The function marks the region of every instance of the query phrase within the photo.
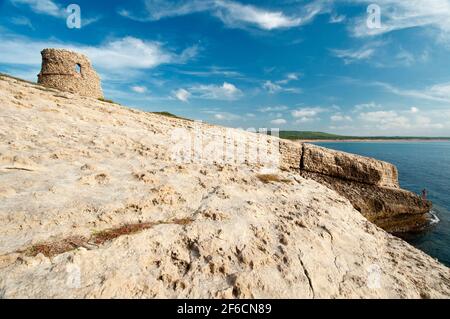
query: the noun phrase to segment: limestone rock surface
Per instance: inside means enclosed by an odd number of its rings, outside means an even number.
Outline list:
[[[450,270],[424,253],[377,227],[358,212],[348,200],[330,188],[291,170],[278,171],[269,180],[258,164],[238,165],[215,163],[178,163],[174,160],[170,142],[173,131],[182,128],[187,132],[194,132],[192,122],[134,110],[0,76],[0,298],[183,298],[448,298],[450,294]],[[232,130],[244,139],[255,140],[255,134]],[[201,123],[203,132],[209,132],[214,127]],[[373,174],[382,183],[383,177]],[[218,142],[216,150],[224,143]]]

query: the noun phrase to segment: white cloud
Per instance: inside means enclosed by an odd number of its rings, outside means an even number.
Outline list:
[[[431,118],[423,115],[415,115],[418,113],[412,112],[402,112],[391,110],[389,111],[379,111],[363,113],[360,114],[359,117],[362,121],[371,125],[377,129],[386,130],[390,129],[393,130],[397,130],[397,132],[402,132],[398,130],[410,131],[413,130],[418,130],[423,132],[427,129],[442,129],[446,127],[443,124],[434,122]]]
[[[49,0],[10,0],[11,3],[15,5],[25,5],[29,6],[32,11],[39,14],[44,14],[55,17],[62,17],[66,16],[64,9],[63,9],[53,1]]]
[[[21,65],[40,66],[41,62],[41,58],[40,51],[45,48],[58,48],[72,50],[86,54],[93,63],[95,67],[106,73],[126,70],[129,75],[135,70],[154,68],[162,64],[179,64],[184,63],[192,58],[196,55],[197,51],[195,46],[189,48],[178,54],[168,50],[160,42],[143,40],[132,37],[128,37],[112,40],[97,46],[92,46],[77,44],[70,44],[57,41],[40,41],[16,35],[0,33],[0,63]]]
[[[269,92],[269,93],[274,94],[279,92],[283,89],[282,88],[281,86],[270,81],[267,81],[263,84],[263,88]]]
[[[415,126],[418,127],[425,129],[427,128],[430,129],[443,129],[445,126],[443,124],[439,123],[433,123],[432,121],[429,117],[423,116],[416,116],[415,119]]]
[[[67,18],[70,13],[71,12],[67,12],[67,8],[62,6],[51,0],[9,0],[13,5],[20,6],[28,6],[33,12],[37,14],[41,14],[51,16],[57,18],[63,18],[63,19]],[[83,10],[81,10],[81,26],[84,27],[96,22],[102,18],[100,16],[92,17],[85,17]]]
[[[188,1],[180,0],[176,1],[154,0],[145,0],[147,16],[141,17],[137,16],[126,10],[120,10],[119,14],[126,17],[142,21],[153,21],[165,18],[180,16],[202,12],[209,12],[214,16],[221,20],[224,24],[230,27],[242,27],[251,26],[265,30],[270,30],[295,27],[305,24],[311,21],[314,17],[323,12],[326,7],[323,1],[315,1],[302,7],[299,15],[295,16],[289,16],[279,10],[268,10],[259,8],[253,5],[239,3],[239,2],[227,0],[192,0]]]
[[[411,107],[410,112],[414,114],[419,112],[419,109],[416,107]]]
[[[208,99],[217,100],[235,100],[239,98],[243,95],[242,91],[233,84],[225,82],[221,85],[201,85],[195,86],[189,89],[190,92],[194,94],[196,98]]]
[[[264,107],[259,109],[259,112],[265,113],[272,112],[282,112],[288,110],[288,107],[283,105],[278,106]]]
[[[188,102],[189,98],[191,97],[191,93],[188,91],[184,89],[178,89],[178,90],[174,92],[174,96],[179,100],[183,102]]]
[[[147,92],[147,88],[143,86],[132,86],[131,88],[134,92],[142,94]]]
[[[240,119],[242,118],[238,115],[230,113],[224,112],[216,112],[218,113],[214,113],[213,116],[216,119],[222,121],[235,121]]]
[[[271,94],[276,94],[282,92],[284,92],[298,94],[302,92],[302,90],[298,88],[288,88],[284,87],[276,83],[281,83],[282,81],[275,83],[271,81],[267,81],[263,84],[263,88]]]
[[[225,68],[221,67],[211,66],[213,67],[208,67],[203,70],[188,71],[184,70],[178,70],[177,72],[181,73],[182,74],[190,75],[202,77],[218,76],[229,77],[242,77],[243,75],[239,72]]]
[[[372,112],[362,113],[359,115],[360,119],[367,122],[377,124],[375,125],[381,129],[400,128],[410,128],[409,119],[404,116],[399,115],[396,111],[376,111]]]
[[[346,16],[344,15],[332,14],[330,17],[330,18],[329,22],[333,24],[337,23],[341,23],[345,21],[346,20]]]
[[[275,119],[271,121],[271,124],[278,125],[283,125],[287,123],[288,122],[284,119],[280,118],[279,119]]]
[[[296,118],[305,117],[314,117],[318,115],[320,113],[325,111],[325,109],[317,107],[312,107],[314,108],[303,108],[295,110],[292,111],[292,116]]]
[[[352,121],[352,119],[351,117],[347,115],[343,115],[339,113],[337,114],[335,114],[330,117],[331,121],[336,122],[348,121]]]
[[[371,29],[367,28],[365,15],[356,20],[351,26],[352,34],[358,37],[377,35],[399,30],[417,27],[432,27],[439,31],[440,35],[450,32],[450,0],[434,0],[430,1],[418,0],[379,0],[375,2],[382,8],[382,26],[378,29]],[[370,5],[373,1],[371,0],[348,0],[355,3]]]
[[[408,89],[398,88],[392,85],[386,83],[380,82],[375,82],[370,84],[372,85],[379,86],[383,88],[387,91],[394,94],[401,96],[417,98],[432,101],[450,103],[450,82],[446,83],[439,83],[425,88],[421,90],[419,89]]]
[[[295,119],[296,117],[296,123],[305,123],[317,120],[319,114],[326,111],[326,109],[318,107],[309,107],[305,108],[302,108],[295,110],[292,111],[291,114]]]
[[[94,62],[101,67],[118,69],[123,68],[150,69],[162,64],[175,63],[183,63],[194,56],[197,53],[195,47],[189,48],[178,55],[166,50],[160,42],[142,40],[134,37],[126,37],[121,39],[109,42],[99,47],[82,47],[77,50],[86,53]]]
[[[24,16],[18,16],[16,17],[12,17],[10,20],[13,24],[21,26],[25,26],[29,27],[29,28],[34,30],[34,26],[32,24],[31,20],[28,18]]]
[[[297,81],[299,78],[301,74],[299,73],[288,73],[283,80],[280,80],[275,83],[282,84],[287,84],[292,81]]]
[[[94,23],[98,21],[103,18],[100,16],[94,16],[96,17],[92,17],[86,18],[87,17],[82,17],[81,22],[81,26],[84,27],[85,27]]]
[[[368,109],[374,109],[381,108],[381,105],[379,105],[374,102],[369,102],[371,103],[367,103],[359,104],[354,106],[354,111],[358,111],[356,112],[362,111]]]
[[[312,122],[316,120],[316,118],[302,117],[301,117],[295,120],[296,125],[297,124],[306,123]]]

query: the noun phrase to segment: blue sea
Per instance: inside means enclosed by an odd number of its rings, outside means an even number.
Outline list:
[[[434,205],[433,212],[439,220],[437,224],[420,233],[405,235],[404,239],[410,243],[450,267],[450,142],[406,142],[324,142],[314,144],[329,148],[375,158],[395,164],[398,168],[401,187],[419,194],[424,188],[428,190],[428,196]]]

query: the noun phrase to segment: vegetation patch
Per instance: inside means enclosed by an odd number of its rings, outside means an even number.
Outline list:
[[[122,236],[127,235],[132,235],[157,225],[165,225],[172,224],[184,226],[188,225],[194,221],[190,218],[184,218],[182,219],[175,219],[168,221],[151,222],[145,223],[127,224],[116,228],[104,230],[93,234],[90,238],[79,236],[75,236],[64,239],[60,241],[48,243],[41,243],[34,245],[23,251],[19,251],[19,253],[23,253],[27,256],[34,257],[40,254],[42,254],[47,257],[51,257],[83,247],[88,249],[93,246],[98,246]]]
[[[393,136],[369,136],[371,137],[363,136],[351,136],[339,135],[321,132],[305,131],[279,131],[279,137],[283,139],[294,140],[339,140],[401,140],[450,140],[450,137],[415,137]]]
[[[80,247],[84,247],[87,241],[86,237],[76,236],[74,237],[70,237],[65,239],[58,242],[48,243],[43,243],[34,245],[23,252],[26,256],[31,256],[33,257],[39,254],[43,254],[44,256],[49,257],[55,256],[63,253],[69,251],[76,249]]]
[[[98,98],[99,101],[112,104],[119,104],[109,99],[102,98]]]
[[[182,120],[193,121],[190,119],[178,116],[169,112],[150,112],[153,114],[164,116],[172,118],[180,119]]]

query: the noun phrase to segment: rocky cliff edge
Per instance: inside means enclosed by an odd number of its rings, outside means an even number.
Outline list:
[[[301,176],[301,171],[286,169],[268,176],[256,165],[175,163],[170,155],[169,134],[175,129],[194,130],[191,122],[147,113],[62,92],[1,76],[0,81],[0,250],[0,298],[30,297],[45,298],[108,298],[112,297],[151,298],[448,298],[450,294],[450,270],[424,253],[379,228],[359,213],[347,199],[323,183]],[[361,168],[371,172],[373,187],[397,189],[394,169],[382,174],[361,163]],[[328,168],[317,168],[321,177],[346,173],[334,164],[339,160],[333,157]],[[255,134],[235,130],[235,135],[255,140]],[[291,155],[284,153],[282,163],[289,163]],[[312,170],[316,163],[304,161]],[[206,132],[212,127],[204,124],[201,128]]]

